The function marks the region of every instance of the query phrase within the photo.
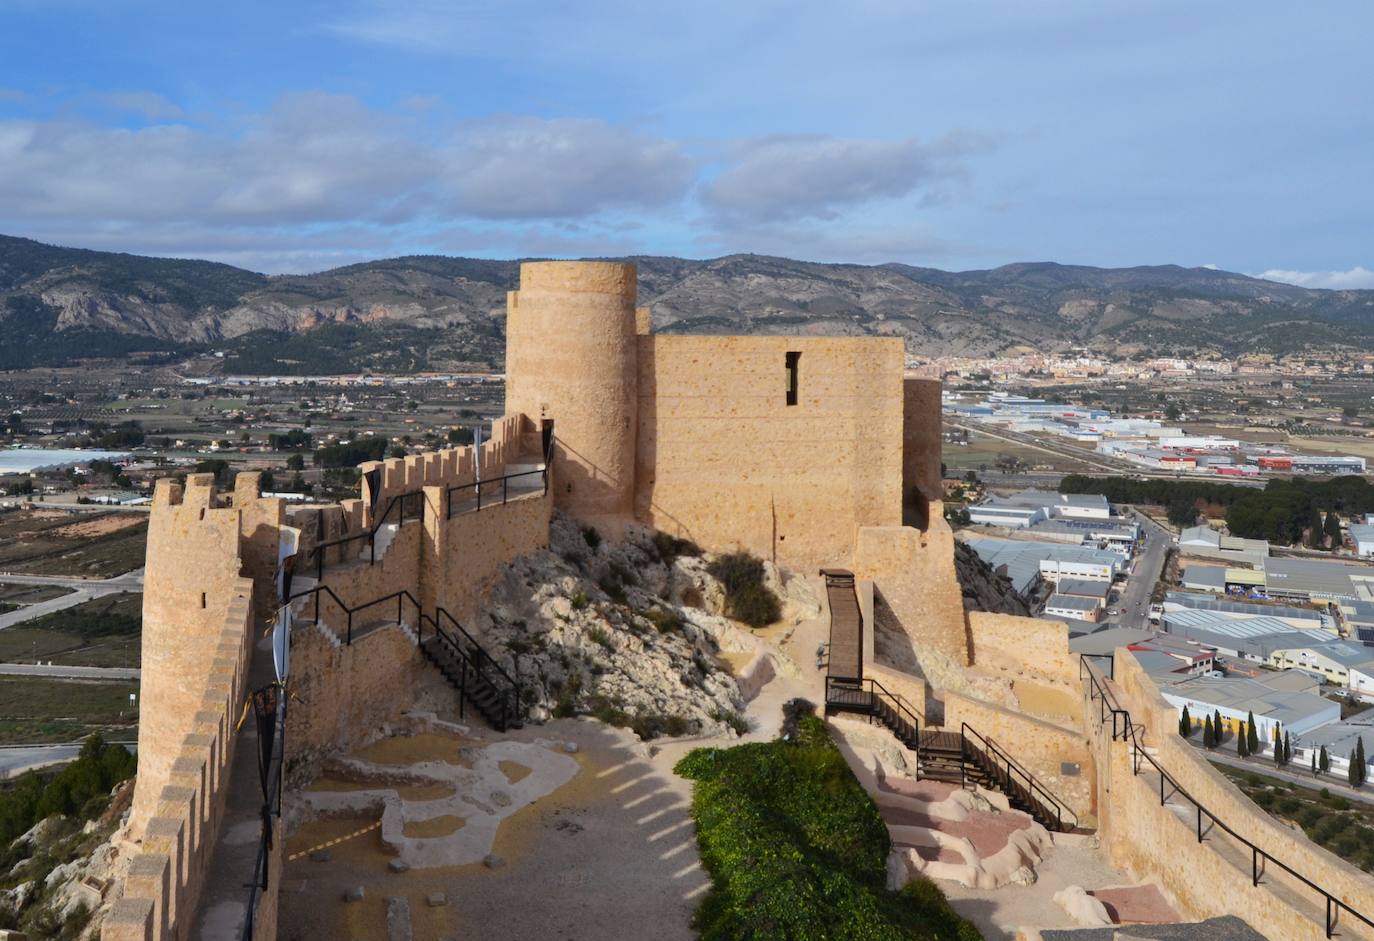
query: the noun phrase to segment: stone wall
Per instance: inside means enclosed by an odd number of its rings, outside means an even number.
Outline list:
[[[853,568],[857,577],[874,580],[877,602],[886,605],[894,621],[900,624],[935,686],[946,686],[967,663],[968,655],[962,593],[953,568],[953,536],[946,522],[938,515],[932,517],[925,531],[903,526],[862,527],[858,533]]]
[[[322,631],[309,625],[292,632],[292,698],[286,737],[286,770],[291,783],[312,771],[320,759],[376,737],[376,732],[413,706],[413,694],[424,672],[433,669],[418,653],[416,635],[392,625],[357,638],[352,645],[343,645]]]
[[[275,567],[277,524],[281,518],[281,500],[256,500],[256,479],[246,479],[239,507],[222,506],[215,493],[212,474],[188,475],[184,488],[168,478],[157,482],[150,518],[144,582],[139,740],[139,766],[130,825],[130,837],[137,839],[159,803],[184,739],[195,723],[207,677],[211,675],[226,611],[242,588],[241,574],[269,574]],[[271,527],[270,567],[262,546],[268,542],[262,530]],[[241,538],[248,548],[249,560],[241,557]]]
[[[925,377],[908,371],[903,380],[903,442],[902,489],[904,505],[920,520],[912,525],[925,528],[933,503],[937,516],[942,513],[943,488],[940,470],[942,450],[942,383],[939,378]]]
[[[521,264],[520,290],[508,294],[506,412],[528,415],[538,424],[547,419],[555,420],[561,481],[556,505],[577,517],[605,526],[609,520],[629,521],[634,509],[636,413],[638,401],[636,359],[636,267],[631,264],[592,262],[537,262]]]
[[[903,353],[900,340],[860,338],[641,336],[638,347],[638,414],[636,516],[642,521],[718,552],[740,547],[799,570],[851,564],[857,527],[900,524],[903,408],[901,377]],[[797,405],[787,405],[785,363],[787,352],[799,352]]]
[[[1111,739],[1111,725],[1096,726],[1096,704],[1088,710],[1094,721],[1090,732],[1099,766],[1100,837],[1114,864],[1141,878],[1156,876],[1194,918],[1239,912],[1270,937],[1305,941],[1323,938],[1324,899],[1271,864],[1265,869],[1257,888],[1251,882],[1251,851],[1204,820],[1205,840],[1198,842],[1195,806],[1166,787],[1169,804],[1161,807],[1159,778],[1145,762],[1140,775],[1132,774],[1132,744]],[[1147,730],[1143,738],[1154,756],[1184,790],[1230,828],[1342,900],[1369,915],[1374,907],[1374,879],[1270,817],[1208,763],[1203,755],[1177,737],[1177,713],[1161,696],[1132,653],[1117,651],[1114,683],[1109,683],[1121,705]],[[1374,931],[1346,915],[1338,925],[1341,937],[1374,938]]]
[[[1003,676],[1012,681],[1027,679],[1046,684],[1076,695],[1080,688],[1077,659],[1068,649],[1068,627],[1058,621],[976,611],[969,611],[967,615],[970,663],[985,673]]]
[[[1068,805],[1081,821],[1089,823],[1095,811],[1096,785],[1095,764],[1089,741],[1083,733],[975,698],[948,691],[943,693],[945,728],[957,731],[963,722],[1002,748],[1049,791]]]
[[[187,731],[174,743],[155,741],[156,750],[169,750],[165,782],[159,784],[150,815],[142,827],[140,851],[132,858],[123,893],[100,926],[103,941],[157,941],[188,936],[220,829],[227,793],[225,785],[233,757],[238,719],[247,694],[248,662],[253,641],[252,580],[241,578],[235,580],[212,610],[217,617],[217,631],[195,638],[210,662],[204,672],[181,678],[185,693],[195,701],[184,708]],[[165,779],[148,769],[141,754],[135,797]],[[206,485],[188,479],[188,495],[183,507],[195,507]],[[166,480],[159,485],[165,522],[177,518],[167,501],[172,494]],[[144,689],[149,691],[148,674],[144,673]]]

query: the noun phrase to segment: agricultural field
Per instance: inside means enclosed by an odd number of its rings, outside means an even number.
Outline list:
[[[148,517],[146,513],[75,513],[63,510],[35,507],[0,515],[0,570],[15,573],[107,578],[141,568],[144,563]]]
[[[100,598],[17,625],[0,631],[0,662],[16,663],[49,662],[60,665],[137,668],[140,664],[142,593],[119,593]]]
[[[1046,470],[1068,473],[1083,473],[1100,472],[1098,468],[1092,467],[1070,457],[1061,456],[1020,444],[995,438],[979,432],[970,432],[968,445],[945,443],[942,447],[941,459],[945,463],[948,476],[961,476],[967,470],[983,470],[997,467],[999,458],[1010,457],[1022,461],[1029,469]]]
[[[1214,767],[1233,781],[1251,800],[1278,820],[1302,831],[1314,842],[1368,872],[1374,872],[1374,804],[1351,800],[1323,788],[1314,780],[1314,787],[1307,787],[1214,762]]]
[[[32,677],[0,676],[0,740],[0,744],[31,744],[76,741],[94,732],[100,732],[107,740],[122,741],[136,738],[137,710],[129,696],[139,691],[136,681],[104,681],[62,680]]]

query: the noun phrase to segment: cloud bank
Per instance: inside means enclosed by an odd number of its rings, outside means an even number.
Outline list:
[[[1374,271],[1359,265],[1345,271],[1301,271],[1278,269],[1269,269],[1254,276],[1264,279],[1281,282],[1309,288],[1322,288],[1342,290],[1361,289],[1374,289]]]
[[[286,95],[262,112],[204,124],[188,116],[174,102],[154,93],[120,92],[99,96],[111,118],[0,119],[0,231],[80,244],[209,257],[241,264],[252,259],[267,270],[295,270],[352,259],[348,244],[367,252],[444,250],[456,240],[480,253],[557,254],[563,246],[581,253],[643,251],[642,230],[651,226],[688,228],[701,246],[778,244],[779,227],[826,222],[879,205],[917,211],[923,199],[939,198],[940,188],[969,178],[969,159],[989,144],[970,134],[955,135],[928,144],[914,138],[888,140],[811,135],[716,141],[687,141],[596,118],[502,115],[446,121],[428,107],[372,108],[353,97],[312,92]],[[940,242],[912,223],[854,243],[857,253],[902,244],[904,230],[921,247]]]

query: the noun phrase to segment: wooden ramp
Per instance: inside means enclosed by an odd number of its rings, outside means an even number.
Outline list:
[[[861,681],[863,675],[862,663],[863,653],[863,621],[857,598],[854,575],[850,571],[841,569],[822,569],[821,573],[825,578],[831,620],[827,676],[833,679]]]

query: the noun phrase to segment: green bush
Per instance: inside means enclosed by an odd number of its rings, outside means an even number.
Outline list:
[[[33,772],[25,773],[11,786],[0,792],[0,845],[6,845],[41,820],[54,814],[70,815],[103,809],[103,802],[93,800],[104,797],[117,784],[134,775],[136,763],[134,756],[121,745],[107,745],[99,735],[92,735],[84,743],[77,759],[55,774],[46,777]]]
[[[602,538],[599,532],[593,527],[583,527],[582,534],[586,543],[591,549],[596,550],[602,542]]]
[[[665,565],[671,566],[676,559],[683,556],[692,557],[699,557],[702,553],[701,547],[690,540],[674,536],[657,530],[652,537],[652,542],[659,559]]]
[[[775,593],[764,584],[764,564],[760,559],[745,550],[716,557],[707,567],[710,574],[722,583],[726,596],[726,613],[733,618],[754,627],[762,627],[777,621],[781,615],[781,604]]]
[[[713,879],[712,887],[699,906],[694,920],[703,941],[823,939],[979,941],[977,930],[954,914],[933,883],[916,883],[900,893],[887,890],[885,864],[890,845],[887,830],[877,810],[829,738],[823,722],[811,715],[799,719],[797,739],[693,750],[676,765],[676,773],[695,781],[693,808],[703,863]]]
[[[668,633],[680,629],[683,623],[680,616],[673,610],[656,607],[642,612],[642,616],[651,622],[660,633]]]

